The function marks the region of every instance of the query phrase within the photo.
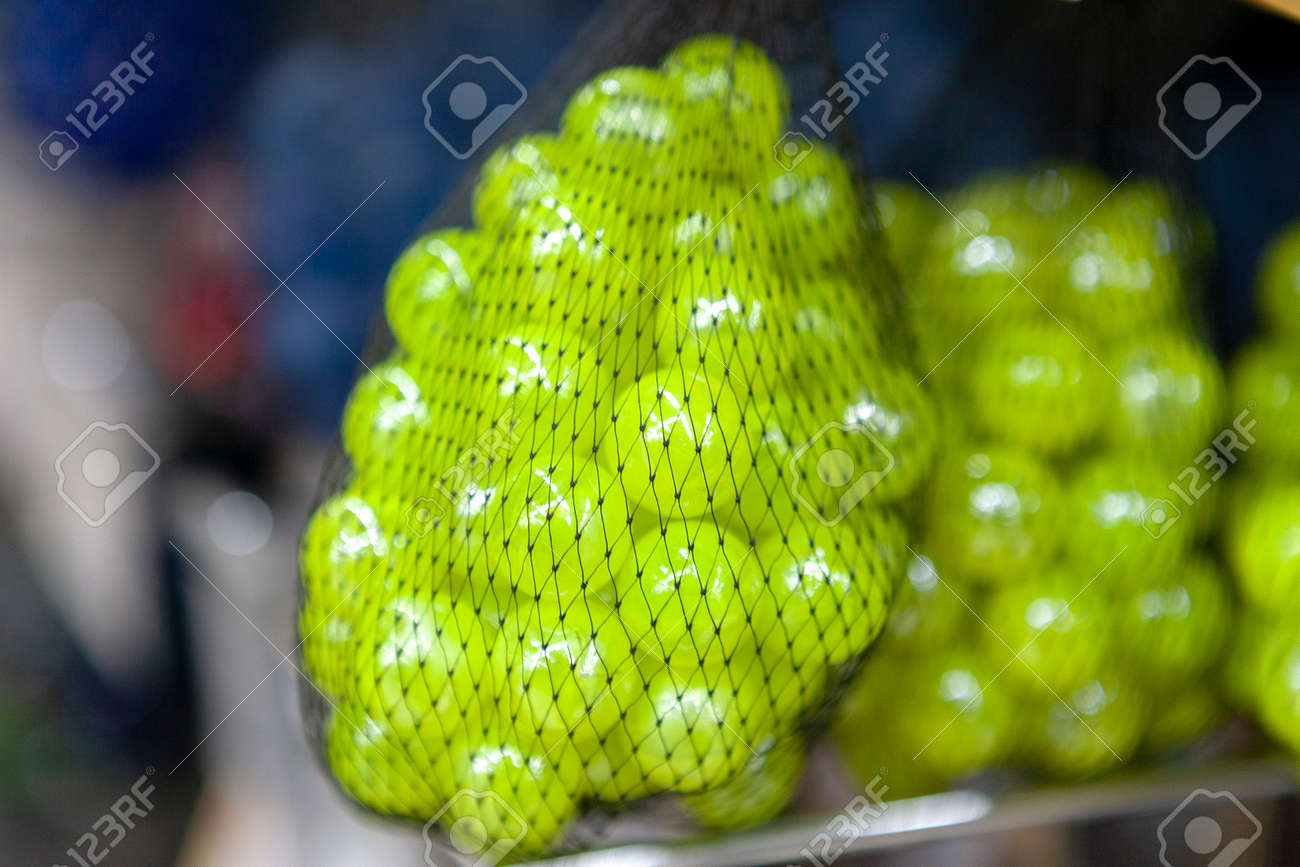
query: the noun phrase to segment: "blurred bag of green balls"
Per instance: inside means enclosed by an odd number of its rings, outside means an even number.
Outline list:
[[[1233,628],[1234,593],[1210,545],[1228,470],[1249,443],[1221,436],[1237,416],[1221,366],[1206,341],[1199,314],[1201,271],[1213,248],[1203,216],[1154,179],[1109,178],[1081,164],[1047,164],[980,176],[935,199],[915,183],[881,182],[875,187],[878,210],[900,267],[923,376],[941,410],[945,432],[929,483],[913,498],[918,538],[890,623],[835,720],[834,737],[845,758],[866,780],[886,765],[897,793],[932,792],[991,767],[1008,767],[1055,780],[1093,777],[1144,757],[1162,755],[1212,731],[1228,714],[1216,676]]]

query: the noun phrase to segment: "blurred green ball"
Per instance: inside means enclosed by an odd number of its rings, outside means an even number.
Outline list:
[[[1169,694],[1163,699],[1151,701],[1151,709],[1142,743],[1142,751],[1149,754],[1167,751],[1190,743],[1208,735],[1220,726],[1228,716],[1228,709],[1213,687],[1200,682],[1179,682],[1169,684]]]
[[[901,269],[904,283],[909,283],[928,244],[930,233],[941,212],[931,197],[913,182],[878,180],[873,185],[875,210],[883,232]]]
[[[1245,449],[1251,453],[1250,462],[1272,466],[1281,461],[1288,469],[1300,468],[1300,355],[1290,341],[1278,339],[1258,341],[1249,344],[1238,354],[1229,367],[1228,390],[1228,406],[1232,412],[1246,412],[1239,426],[1246,432],[1236,438],[1233,453],[1238,458]]]
[[[1122,766],[1134,755],[1141,741],[1149,711],[1148,701],[1141,688],[1120,672],[1102,666],[1095,671],[1093,677],[1072,690],[1062,693],[1060,701],[1049,695],[1040,703],[1038,712],[1030,711],[1026,745],[1028,763],[1052,778],[1079,779],[1093,777]]]
[[[473,192],[473,211],[476,225],[491,236],[509,223],[524,205],[559,191],[561,178],[566,171],[566,147],[558,137],[552,134],[533,134],[524,136],[498,149],[483,165]]]
[[[1226,544],[1227,557],[1240,591],[1247,603],[1272,612],[1295,612],[1300,609],[1300,485],[1293,483],[1263,489],[1243,503],[1243,512],[1232,521]]]
[[[1223,370],[1208,348],[1190,335],[1166,332],[1147,336],[1126,344],[1111,356],[1111,369],[1119,380],[1116,389],[1119,412],[1108,419],[1107,432],[1109,440],[1116,448],[1148,452],[1165,459],[1192,459],[1202,450],[1208,447],[1225,422],[1225,387]]]
[[[1116,622],[1116,633],[1130,666],[1149,683],[1158,687],[1190,682],[1212,665],[1219,656],[1232,622],[1232,604],[1223,574],[1210,559],[1198,555],[1190,558],[1166,574],[1149,576],[1146,580],[1122,588],[1117,601],[1121,607]]]
[[[983,582],[997,583],[1016,581],[1047,566],[1059,548],[1063,533],[1064,492],[1052,469],[1028,452],[1001,446],[953,450],[936,469],[927,503],[926,525],[936,558],[959,575]]]
[[[1263,257],[1258,277],[1258,294],[1261,319],[1265,329],[1274,334],[1294,336],[1300,334],[1300,223],[1292,223],[1278,234],[1270,243]]]
[[[1178,481],[1176,473],[1138,455],[1104,454],[1084,463],[1066,483],[1066,520],[1065,553],[1072,568],[1090,578],[1095,575],[1102,586],[1114,586],[1136,576],[1170,574],[1186,553],[1196,535],[1196,511],[1206,508],[1209,501],[1203,498],[1189,505],[1170,486]]]
[[[1115,631],[1104,589],[1079,571],[1058,568],[1039,574],[1021,576],[1023,580],[998,587],[988,597],[982,612],[988,628],[980,637],[990,656],[1000,664],[1010,662],[1003,676],[1027,691],[1068,693],[1087,683],[1114,651]]]
[[[1042,453],[1059,454],[1078,447],[1092,437],[1105,416],[1106,373],[1094,357],[1058,324],[1050,321],[1029,321],[1002,327],[979,345],[969,369],[969,406],[974,423],[988,435]]]
[[[492,250],[490,239],[483,234],[457,229],[450,229],[427,234],[410,245],[395,262],[387,278],[385,294],[385,311],[390,328],[398,342],[408,353],[421,358],[433,354],[439,337],[468,312],[468,302],[482,266]]]

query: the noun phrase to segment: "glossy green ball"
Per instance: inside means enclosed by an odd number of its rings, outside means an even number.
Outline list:
[[[1264,327],[1272,333],[1295,336],[1300,333],[1300,223],[1293,223],[1281,231],[1270,243],[1261,262],[1258,278],[1258,294],[1261,317]]]
[[[616,573],[614,584],[615,609],[631,636],[651,661],[664,664],[683,677],[702,668],[713,670],[732,665],[742,668],[751,664],[752,643],[769,632],[776,616],[773,595],[764,585],[760,565],[747,544],[706,521],[674,521],[633,541],[630,566]]]
[[[1105,398],[1108,378],[1098,361],[1055,321],[1032,321],[1003,327],[983,341],[971,361],[969,405],[974,423],[986,434],[1041,453],[1054,454],[1067,452],[1086,442],[1097,430],[1105,415]]]
[[[807,747],[801,737],[793,736],[778,743],[762,754],[752,758],[732,780],[713,790],[683,797],[682,803],[703,827],[714,830],[733,830],[758,826],[777,816],[793,797],[803,771]]]
[[[413,355],[423,357],[434,353],[440,337],[468,314],[470,296],[480,276],[480,269],[491,253],[491,241],[483,234],[457,229],[450,229],[427,234],[416,241],[403,252],[390,270],[385,289],[385,311],[390,329],[401,346]]]
[[[1010,662],[1004,676],[1026,690],[1063,693],[1077,689],[1093,677],[1102,661],[1110,658],[1113,651],[1114,634],[1105,591],[1080,572],[1055,569],[997,588],[987,600],[982,613],[988,627],[987,634],[981,637],[991,656],[1001,664]]]
[[[1121,766],[1134,755],[1141,741],[1149,711],[1147,698],[1140,688],[1119,673],[1103,668],[1098,671],[1096,677],[1063,694],[1060,701],[1049,695],[1040,702],[1038,712],[1029,711],[1030,724],[1027,730],[1028,763],[1053,778],[1078,779],[1092,777]]]
[[[955,450],[938,465],[927,502],[926,522],[934,553],[940,562],[960,575],[982,582],[998,583],[1016,581],[1047,566],[1058,551],[1066,528],[1063,521],[1064,491],[1052,468],[1029,453],[1001,446]]]
[[[398,356],[373,367],[361,376],[352,391],[344,410],[342,430],[343,445],[358,475],[363,479],[381,480],[388,475],[400,475],[407,463],[415,460],[437,441],[429,408],[419,385]]]
[[[495,233],[511,221],[523,206],[561,189],[561,177],[565,175],[568,162],[564,144],[553,134],[529,134],[498,149],[483,165],[473,192],[473,210],[476,224],[487,233]]]
[[[730,382],[714,380],[703,373],[680,367],[656,370],[614,398],[612,413],[607,419],[612,429],[598,453],[604,466],[616,471],[629,496],[643,497],[644,507],[656,511],[661,521],[702,516],[710,510],[712,504],[733,502],[743,466],[749,461],[749,435],[742,423],[743,414],[737,394]]]
[[[589,460],[580,468],[568,459],[552,464],[539,460],[513,459],[491,469],[482,483],[469,485],[454,504],[453,531],[463,544],[463,560],[475,598],[488,598],[503,608],[512,596],[526,603],[541,602],[566,608],[583,594],[599,592],[623,566],[630,552],[630,521],[626,500],[615,475]]]
[[[1209,350],[1191,336],[1167,332],[1142,337],[1125,345],[1111,356],[1111,369],[1120,382],[1115,385],[1119,411],[1107,421],[1107,436],[1114,447],[1154,454],[1162,458],[1190,460],[1208,446],[1225,422],[1225,386],[1223,370]]]
[[[447,801],[439,822],[454,849],[493,864],[505,858],[516,860],[549,852],[559,842],[577,814],[586,783],[580,764],[573,760],[571,747],[548,754],[517,743],[505,730],[494,729],[478,739],[469,739],[452,757],[460,790]]]
[[[1231,601],[1224,578],[1213,562],[1198,555],[1178,565],[1170,574],[1150,576],[1146,581],[1123,589],[1118,598],[1121,614],[1116,621],[1116,636],[1134,672],[1154,685],[1165,687],[1192,680],[1217,660],[1231,624]]]
[[[1300,467],[1300,356],[1291,342],[1284,340],[1267,340],[1250,343],[1236,356],[1229,368],[1227,408],[1238,415],[1231,427],[1236,436],[1225,440],[1232,457],[1239,458],[1247,449],[1251,454],[1250,461],[1272,466],[1281,461],[1289,468]]]
[[[858,658],[882,630],[902,564],[901,532],[859,535],[851,523],[832,528],[816,522],[807,528],[792,527],[783,538],[771,537],[761,542],[755,552],[778,624],[770,633],[757,632],[765,653],[776,653],[790,660],[795,668],[832,666]]]
[[[1083,464],[1066,483],[1066,520],[1065,553],[1072,567],[1086,578],[1096,577],[1103,586],[1113,586],[1131,578],[1172,573],[1196,537],[1197,511],[1206,507],[1208,500],[1195,498],[1197,491],[1182,487],[1176,472],[1139,455],[1103,455]]]
[[[780,138],[789,112],[789,97],[781,71],[760,49],[746,40],[726,35],[706,35],[690,39],[680,44],[664,58],[661,68],[668,79],[679,84],[687,103],[707,105],[711,112],[721,113],[727,120],[717,127],[735,137],[731,149],[718,153],[742,177],[751,176],[760,159],[771,159],[772,149]]]
[[[1271,612],[1300,612],[1300,484],[1276,485],[1261,491],[1244,504],[1244,512],[1234,520],[1227,541],[1227,557],[1242,596],[1250,604]]]
[[[685,676],[665,668],[648,681],[646,691],[624,718],[623,727],[632,745],[632,761],[655,790],[691,794],[713,789],[736,777],[753,757],[774,745],[778,737],[771,701],[756,687],[735,684],[727,670],[712,675],[699,671]]]

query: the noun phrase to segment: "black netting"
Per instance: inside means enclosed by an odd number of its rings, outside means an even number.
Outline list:
[[[459,848],[505,846],[511,858],[547,852],[591,837],[574,820],[665,795],[696,824],[721,828],[760,821],[782,809],[800,775],[805,741],[883,626],[908,550],[899,505],[927,474],[935,447],[935,415],[910,366],[898,294],[859,172],[832,142],[782,135],[831,85],[822,21],[812,4],[665,4],[607,9],[497,142],[501,144],[392,269],[384,313],[392,334],[359,379],[342,420],[342,452],[302,543],[302,630],[310,726],[333,773],[352,799],[378,812],[436,823]]]

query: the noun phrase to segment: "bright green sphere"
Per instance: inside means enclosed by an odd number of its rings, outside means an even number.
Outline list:
[[[1223,370],[1209,350],[1190,336],[1167,332],[1145,336],[1125,345],[1111,356],[1111,369],[1120,382],[1115,386],[1119,411],[1108,420],[1107,434],[1114,447],[1151,453],[1163,459],[1190,460],[1208,446],[1225,422],[1225,387]]]
[[[875,210],[882,230],[901,270],[904,284],[910,283],[915,274],[919,260],[928,245],[929,235],[941,212],[932,198],[913,182],[882,180],[873,184]]]
[[[1070,451],[1086,442],[1095,432],[1105,416],[1108,379],[1100,363],[1056,322],[1039,320],[1008,325],[987,336],[971,359],[968,400],[973,422],[986,434],[1041,453],[1057,454]]]
[[[574,600],[587,593],[599,592],[622,568],[630,552],[630,516],[623,492],[614,474],[589,460],[580,468],[566,458],[555,464],[517,459],[493,467],[481,483],[468,485],[453,506],[453,531],[463,544],[463,560],[475,598],[486,598],[504,608],[512,596],[525,603],[541,602],[567,609]]]
[[[578,812],[580,798],[587,788],[580,764],[573,759],[572,748],[547,753],[515,742],[507,731],[494,729],[478,739],[469,739],[452,757],[460,790],[447,800],[445,810],[438,819],[453,848],[491,864],[506,858],[514,860],[547,853],[559,842]]]
[[[932,559],[924,553],[908,554],[904,580],[900,582],[886,625],[872,652],[874,658],[887,658],[929,653],[933,647],[948,643],[968,643],[972,625],[976,622],[958,593],[966,595],[966,588],[950,571],[941,576]]]
[[[1050,777],[1072,779],[1093,777],[1121,766],[1134,755],[1141,741],[1149,712],[1148,699],[1141,688],[1119,673],[1102,667],[1094,678],[1061,695],[1064,704],[1045,692],[1036,712],[1030,709],[1027,734],[1028,762]]]
[[[711,675],[701,671],[683,675],[671,669],[664,669],[650,679],[645,692],[625,717],[622,725],[632,745],[632,761],[654,790],[690,794],[711,790],[732,780],[752,759],[776,742],[775,716],[769,699],[756,686],[736,685],[727,669]]]
[[[1300,485],[1290,484],[1266,488],[1244,503],[1244,512],[1231,523],[1226,549],[1227,557],[1242,596],[1250,604],[1271,612],[1300,612]]]
[[[793,736],[783,740],[760,755],[752,758],[731,781],[713,790],[683,797],[682,803],[703,827],[715,830],[735,830],[760,825],[777,816],[793,797],[804,768],[806,749],[802,736]]]
[[[1286,340],[1266,340],[1250,343],[1235,358],[1229,368],[1228,408],[1235,412],[1247,411],[1237,426],[1244,432],[1227,441],[1235,459],[1249,449],[1251,462],[1271,466],[1280,461],[1290,468],[1300,467],[1300,356],[1293,343]]]
[[[1064,494],[1053,469],[1031,454],[1006,447],[956,449],[938,465],[928,498],[926,523],[935,556],[956,574],[983,582],[998,583],[1018,581],[1048,565],[1059,549],[1066,529],[1063,522]]]
[[[343,790],[356,802],[370,809],[423,822],[440,810],[457,787],[449,762],[444,762],[434,771],[419,767],[408,745],[383,718],[366,717],[356,706],[345,704],[330,714],[323,733],[325,758]],[[419,756],[429,757],[416,745]]]
[[[400,502],[380,497],[374,505],[362,492],[350,488],[326,500],[311,517],[300,544],[300,566],[304,596],[298,623],[303,640],[302,655],[307,672],[317,685],[335,697],[341,695],[351,675],[350,647],[357,620],[370,600],[380,595],[395,563],[385,568],[389,558],[401,557],[411,540]]]
[[[697,518],[707,513],[713,504],[734,502],[743,466],[748,463],[749,436],[742,424],[741,404],[732,385],[686,368],[658,369],[615,397],[608,420],[613,428],[598,452],[604,467],[616,470],[629,497],[644,497],[644,507],[656,510],[661,521],[683,518]]]
[[[404,365],[401,357],[397,356],[366,371],[353,388],[344,410],[342,433],[343,444],[357,474],[363,479],[373,479],[380,484],[385,476],[402,474],[406,466],[437,444],[429,408],[419,385]]]
[[[765,654],[774,653],[789,659],[795,668],[836,665],[856,658],[863,653],[883,628],[904,558],[899,542],[902,533],[882,519],[876,534],[858,533],[854,524],[846,523],[834,528],[815,522],[790,528],[783,538],[770,537],[760,543],[754,554],[761,568],[777,622],[770,633],[757,632]]]
[[[1205,498],[1188,504],[1170,484],[1177,485],[1177,472],[1139,455],[1100,456],[1082,465],[1066,484],[1066,520],[1065,553],[1073,568],[1087,579],[1096,576],[1101,586],[1114,586],[1132,578],[1172,573],[1196,537],[1197,512],[1209,503]]]
[[[864,204],[847,163],[830,148],[817,144],[789,171],[773,159],[766,169],[764,178],[752,194],[759,214],[777,240],[799,257],[787,263],[791,277],[797,281],[811,275],[828,272],[851,273],[865,266],[864,257],[877,251],[868,241]]]
[[[704,667],[713,670],[726,666],[744,667],[752,664],[752,644],[769,633],[777,615],[772,594],[764,585],[760,563],[742,540],[707,521],[673,521],[632,541],[632,563],[615,574],[614,588],[615,608],[631,636],[651,661],[665,664],[682,677]]]
[[[1231,624],[1231,602],[1224,578],[1213,562],[1206,558],[1198,556],[1189,559],[1167,574],[1151,576],[1141,583],[1123,588],[1118,598],[1121,614],[1116,623],[1116,636],[1133,670],[1153,685],[1165,688],[1192,680],[1217,660]]]
[[[1104,588],[1089,582],[1090,576],[1058,568],[1038,575],[1022,576],[1022,581],[999,586],[985,602],[983,617],[989,628],[981,637],[991,657],[1001,665],[1018,653],[1019,659],[1008,666],[1004,676],[1025,690],[1064,693],[1078,688],[1092,678],[1103,660],[1109,659],[1113,651],[1114,632]]]
[[[1292,634],[1287,642],[1278,641],[1266,659],[1255,704],[1259,719],[1266,731],[1293,752],[1300,751],[1300,649]]]
[[[575,743],[599,744],[618,723],[623,712],[630,707],[646,686],[637,664],[633,640],[614,610],[602,601],[594,600],[562,608],[546,603],[516,609],[513,617],[500,628],[497,650],[506,659],[511,695],[522,699],[517,726],[529,720],[543,741],[566,738]]]
[[[781,136],[789,110],[789,96],[780,69],[756,46],[740,38],[723,35],[707,35],[693,38],[682,43],[665,57],[661,67],[669,80],[678,83],[688,104],[702,104],[725,117],[725,121],[709,129],[715,135],[727,133],[729,147],[717,152],[739,178],[751,178],[763,159],[772,160],[772,150]]]
[[[604,70],[578,90],[569,101],[560,120],[560,137],[572,150],[602,150],[626,160],[634,159],[658,161],[675,166],[706,162],[701,138],[707,113],[687,105],[680,82],[650,68],[627,66]]]
[[[801,419],[807,420],[796,435],[799,442],[791,456],[796,500],[819,519],[833,523],[860,506],[897,502],[914,490],[929,473],[938,443],[936,408],[911,371],[888,362],[871,362],[860,370],[847,372],[841,379],[805,384],[791,394]]]
[[[1258,279],[1258,293],[1261,318],[1265,329],[1275,334],[1296,336],[1300,334],[1300,223],[1292,223],[1278,234],[1270,243],[1261,263]]]
[[[416,241],[404,251],[390,270],[385,291],[385,310],[390,329],[401,346],[413,355],[423,357],[434,353],[443,334],[466,316],[470,297],[484,263],[491,253],[491,244],[488,236],[459,229],[450,229],[427,234]]]
[[[410,730],[421,729],[420,738],[440,741],[423,743],[427,750],[441,749],[453,734],[463,729],[471,733],[481,731],[484,719],[492,714],[493,689],[500,691],[505,685],[504,661],[491,652],[496,634],[488,618],[467,601],[453,602],[450,595],[439,593],[401,594],[368,609],[359,620],[353,644],[355,675],[346,692],[346,699],[362,709],[367,715]]]
[[[569,162],[564,144],[553,134],[529,134],[498,149],[483,165],[473,192],[473,210],[476,224],[488,234],[496,232],[513,220],[521,207],[559,190]]]

